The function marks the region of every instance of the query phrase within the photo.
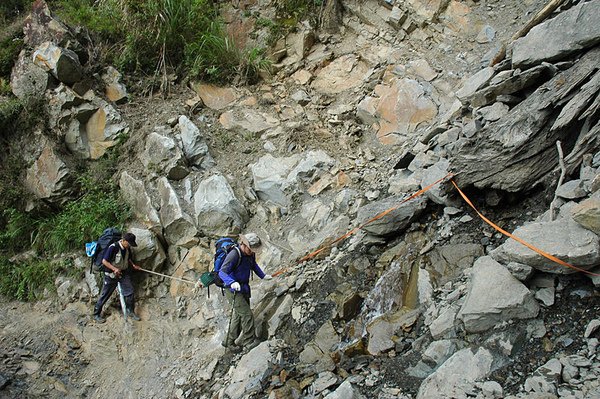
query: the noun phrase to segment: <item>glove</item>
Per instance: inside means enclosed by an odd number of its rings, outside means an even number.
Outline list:
[[[237,292],[241,291],[241,287],[239,283],[237,282],[233,282],[230,286],[230,288]]]
[[[270,274],[266,274],[263,278],[265,280],[270,280],[274,277]]]

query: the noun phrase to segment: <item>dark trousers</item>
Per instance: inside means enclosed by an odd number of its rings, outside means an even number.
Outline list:
[[[120,279],[112,278],[105,274],[104,278],[102,291],[94,309],[94,315],[100,315],[103,307],[106,302],[110,297],[116,288],[120,283],[123,296],[124,296],[127,309],[130,312],[134,312],[135,303],[134,300],[134,290],[130,274],[123,274]]]

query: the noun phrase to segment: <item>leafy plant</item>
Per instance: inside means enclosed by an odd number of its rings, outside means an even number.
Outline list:
[[[85,194],[78,199],[67,204],[61,212],[46,219],[40,221],[36,230],[33,246],[41,252],[53,254],[60,253],[73,249],[80,248],[83,242],[92,240],[99,236],[107,226],[123,226],[124,222],[131,216],[129,209],[120,198],[116,186],[110,183],[98,186],[98,182],[88,176],[84,176],[78,180]]]
[[[65,271],[65,265],[55,261],[34,259],[26,261],[15,262],[11,262],[6,258],[0,256],[0,293],[14,299],[31,301],[39,298],[41,292],[45,289],[54,290],[54,281],[58,275]]]
[[[23,40],[19,37],[10,36],[0,41],[0,78],[8,79],[10,76],[12,68],[13,68],[14,62],[17,57],[23,46]]]
[[[1,138],[10,131],[12,124],[16,121],[20,114],[23,107],[22,102],[15,98],[10,98],[5,100],[0,100],[0,138]]]

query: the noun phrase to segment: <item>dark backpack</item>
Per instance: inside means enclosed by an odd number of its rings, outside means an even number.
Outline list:
[[[222,237],[215,244],[215,253],[213,265],[213,270],[208,272],[203,273],[200,277],[200,280],[203,286],[209,288],[209,286],[214,284],[222,289],[226,287],[219,274],[222,265],[226,257],[231,250],[235,250],[238,255],[238,259],[235,268],[237,268],[241,262],[242,256],[241,251],[234,240],[227,237]],[[208,295],[210,298],[210,290],[208,290]]]
[[[91,257],[91,262],[90,271],[94,269],[99,272],[104,272],[106,269],[102,262],[105,253],[108,247],[122,238],[122,234],[120,230],[114,227],[111,227],[104,230],[102,234],[96,242],[86,244],[86,252],[89,257]]]

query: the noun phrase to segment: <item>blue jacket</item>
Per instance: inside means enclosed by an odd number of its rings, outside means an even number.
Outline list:
[[[229,287],[232,283],[237,281],[241,287],[241,293],[248,297],[250,297],[251,292],[249,284],[250,275],[252,271],[261,279],[265,278],[265,274],[261,269],[256,262],[255,255],[247,256],[240,251],[241,255],[241,261],[239,265],[237,265],[239,258],[238,251],[232,249],[227,255],[221,267],[219,274],[225,285],[225,286]]]

